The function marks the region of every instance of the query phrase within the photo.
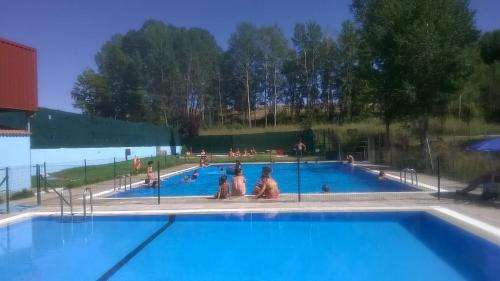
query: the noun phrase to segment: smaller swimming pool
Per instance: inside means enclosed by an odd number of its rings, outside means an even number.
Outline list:
[[[301,163],[300,170],[301,193],[319,193],[323,185],[328,185],[331,192],[341,193],[352,192],[398,192],[419,191],[415,188],[392,180],[379,180],[377,176],[361,168],[346,165],[336,162],[324,162],[320,163]],[[187,183],[183,181],[184,176],[191,176],[193,171],[186,172],[161,180],[160,191],[160,196],[211,196],[216,192],[219,177],[223,175],[227,176],[230,184],[232,176],[225,171],[233,165],[212,165],[206,168],[197,169],[199,173],[198,179]],[[247,181],[247,195],[251,194],[254,186],[260,178],[262,167],[267,166],[272,168],[272,177],[278,182],[281,193],[298,193],[297,163],[276,163],[274,164],[243,164],[243,173]],[[143,186],[111,195],[116,198],[137,197],[152,197],[157,196],[157,189]]]
[[[61,219],[57,217],[36,217],[20,222],[0,227],[0,280],[221,280],[284,280],[288,281],[347,280],[497,280],[500,275],[500,246],[425,212],[397,212],[279,213],[236,213],[193,215],[117,216],[96,216],[84,220],[80,217]]]

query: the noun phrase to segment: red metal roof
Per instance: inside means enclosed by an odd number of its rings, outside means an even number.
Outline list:
[[[1,38],[0,39],[0,110],[12,110],[34,112],[38,110],[37,87],[37,56],[36,49],[17,43]]]
[[[0,129],[0,136],[18,136],[31,135],[31,132],[23,130],[4,130]]]

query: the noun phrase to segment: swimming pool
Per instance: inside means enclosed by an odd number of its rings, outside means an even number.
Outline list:
[[[377,176],[368,172],[364,169],[335,162],[300,164],[301,192],[306,193],[316,193],[321,192],[321,187],[325,184],[329,185],[331,192],[397,192],[418,191],[415,188],[392,180],[378,180]],[[169,177],[161,181],[160,196],[204,196],[213,195],[217,190],[218,179],[221,175],[227,175],[229,183],[232,176],[226,174],[226,169],[233,165],[212,165],[206,168],[199,168],[199,178],[187,183],[183,181],[184,176],[192,176],[193,170]],[[278,182],[281,193],[297,193],[298,184],[297,179],[297,164],[293,163],[273,164],[243,164],[243,173],[247,180],[246,194],[251,194],[254,186],[261,174],[262,167],[268,166],[273,169],[271,175]],[[142,186],[134,189],[121,192],[111,195],[116,198],[133,197],[152,197],[157,196],[157,189]]]
[[[500,247],[434,216],[426,212],[343,212],[337,213],[252,213],[195,215],[115,216],[95,216],[84,221],[72,222],[67,219],[61,221],[59,217],[36,217],[0,228],[0,275],[3,280],[253,280],[492,280],[500,276]]]

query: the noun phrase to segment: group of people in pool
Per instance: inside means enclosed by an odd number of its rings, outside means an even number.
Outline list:
[[[243,174],[243,170],[239,161],[235,165],[234,170],[234,174],[232,180],[231,191],[229,186],[227,176],[224,175],[219,178],[218,190],[214,196],[215,199],[225,199],[231,196],[244,196],[246,192],[246,179]],[[277,183],[271,176],[272,169],[269,167],[263,167],[261,176],[256,184],[252,193],[256,199],[260,198],[269,199],[275,199],[279,198],[279,188]]]

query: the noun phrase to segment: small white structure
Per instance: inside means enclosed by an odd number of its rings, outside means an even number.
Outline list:
[[[0,129],[0,183],[4,180],[6,173],[5,167],[8,167],[8,176],[9,188],[11,192],[19,191],[23,189],[27,189],[31,187],[30,151],[30,132],[22,130],[4,130]],[[5,182],[1,185],[0,189],[5,190]]]

